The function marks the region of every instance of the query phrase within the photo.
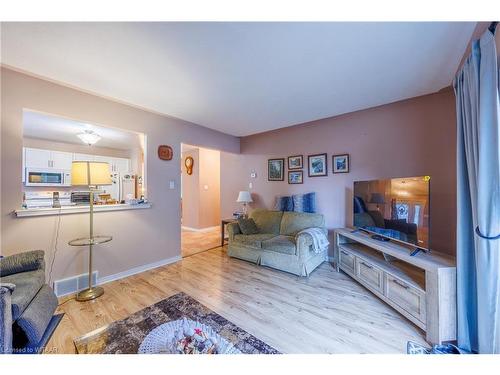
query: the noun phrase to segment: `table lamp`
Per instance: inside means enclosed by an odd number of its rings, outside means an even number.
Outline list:
[[[244,216],[247,217],[247,207],[248,203],[253,202],[250,192],[246,191],[240,191],[238,196],[237,201],[239,203],[243,203],[243,206]]]
[[[89,245],[89,283],[88,288],[81,291],[77,294],[76,300],[81,301],[87,301],[100,297],[104,292],[103,287],[92,287],[92,259],[93,245],[108,241],[100,241],[94,236],[93,219],[94,193],[98,186],[112,184],[109,167],[109,164],[105,162],[85,161],[72,161],[71,180],[72,186],[87,186],[89,190],[90,217],[89,238],[80,239],[70,242],[70,245],[80,246],[85,245]],[[112,237],[108,237],[110,241]]]

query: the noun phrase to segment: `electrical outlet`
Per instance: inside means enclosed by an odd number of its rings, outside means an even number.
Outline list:
[[[251,181],[248,186],[249,186],[249,189],[252,189],[253,188],[253,184]]]
[[[169,180],[169,189],[175,189],[175,181],[171,180],[170,182]]]

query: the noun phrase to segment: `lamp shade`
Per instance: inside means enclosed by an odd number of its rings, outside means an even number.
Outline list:
[[[72,185],[79,186],[108,185],[112,184],[109,167],[109,164],[105,162],[83,161],[73,161],[72,164],[71,177],[71,181]]]
[[[237,202],[242,203],[246,203],[253,202],[250,192],[246,191],[240,191],[237,200]]]
[[[384,196],[380,193],[372,193],[371,196],[369,203],[378,204],[384,204],[385,202]]]

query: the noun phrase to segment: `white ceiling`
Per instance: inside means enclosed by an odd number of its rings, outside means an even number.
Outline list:
[[[103,147],[124,150],[128,150],[141,147],[141,134],[118,129],[104,127],[58,117],[25,110],[23,113],[23,137],[42,139],[73,144],[83,145],[83,142],[76,136],[86,130],[92,131],[102,137],[95,145],[97,147]]]
[[[475,26],[475,22],[395,23],[157,23],[2,23],[1,56],[4,64],[106,96],[189,121],[236,136],[243,136],[380,105],[437,91],[450,84]]]

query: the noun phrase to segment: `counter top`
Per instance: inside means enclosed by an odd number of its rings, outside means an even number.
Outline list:
[[[45,207],[39,208],[31,208],[15,210],[14,212],[17,217],[24,217],[43,216],[64,214],[89,213],[89,206],[85,205],[79,206],[63,206],[60,208]],[[101,205],[94,205],[94,213],[102,212],[111,211],[130,210],[143,209],[151,208],[151,203],[133,204],[123,204]]]

